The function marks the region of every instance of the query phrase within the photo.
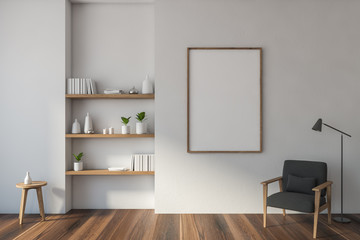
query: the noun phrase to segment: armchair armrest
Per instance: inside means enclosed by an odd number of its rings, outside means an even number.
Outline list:
[[[261,182],[262,185],[267,185],[274,182],[282,180],[282,176],[279,176],[281,177],[277,177],[266,181]]]
[[[324,183],[317,186],[312,189],[312,191],[318,192],[327,187],[333,184],[333,183],[332,181],[328,181]]]

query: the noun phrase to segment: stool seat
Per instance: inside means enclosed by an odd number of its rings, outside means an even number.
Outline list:
[[[33,181],[31,184],[19,183],[16,184],[17,189],[18,188],[22,188],[29,189],[37,188],[48,185],[46,181]]]
[[[21,203],[20,208],[19,219],[19,223],[22,224],[26,205],[27,196],[28,190],[32,189],[36,189],[37,195],[39,205],[40,215],[43,222],[45,219],[44,206],[43,201],[42,190],[42,186],[46,186],[48,182],[44,181],[33,181],[31,184],[19,183],[16,184],[16,187],[22,189]]]

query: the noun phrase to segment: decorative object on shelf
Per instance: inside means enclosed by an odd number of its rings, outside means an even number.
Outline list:
[[[24,184],[32,184],[32,180],[30,176],[30,173],[28,172],[26,172],[26,175],[24,180]]]
[[[145,117],[145,112],[139,112],[141,113],[137,113],[136,118],[139,122],[136,123],[136,134],[143,134],[147,133],[147,126],[145,121],[144,123]]]
[[[81,133],[81,129],[80,124],[76,118],[72,126],[72,132],[73,134],[77,134]]]
[[[130,126],[127,126],[128,122],[129,123],[131,116],[127,118],[125,117],[121,117],[122,121],[122,124],[123,122],[124,126],[122,126],[121,131],[122,134],[130,134]]]
[[[321,118],[317,120],[317,121],[313,127],[312,130],[318,131],[321,132],[322,130],[322,125],[324,125],[340,133],[341,135],[341,216],[339,217],[334,217],[333,220],[337,222],[344,223],[350,223],[351,221],[350,219],[343,217],[343,135],[345,135],[349,137],[351,137],[352,136],[348,134],[325,123],[323,123]]]
[[[104,94],[124,94],[124,91],[120,89],[106,89],[105,91],[104,89]]]
[[[81,162],[81,158],[83,157],[83,152],[82,152],[77,155],[73,154],[74,158],[75,156],[76,162],[74,162],[74,171],[82,171],[83,169],[83,162]]]
[[[149,75],[146,75],[146,77],[142,84],[142,94],[152,94],[153,92],[153,88],[152,84],[149,79]]]
[[[129,169],[125,167],[111,167],[107,169],[110,171],[128,171]]]
[[[135,86],[129,90],[129,94],[138,94],[139,92],[135,87]]]
[[[103,130],[103,134],[108,134],[108,130],[107,132],[108,129],[106,128],[104,129]]]
[[[114,129],[115,128],[111,127],[109,129],[109,134],[114,134]]]
[[[86,134],[90,133],[94,133],[93,128],[92,120],[89,113],[88,112],[85,118],[84,133]]]

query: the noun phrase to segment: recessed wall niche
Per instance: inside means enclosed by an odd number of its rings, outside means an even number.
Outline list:
[[[72,3],[69,8],[67,19],[70,23],[67,30],[71,35],[67,49],[70,53],[67,77],[90,78],[96,81],[98,93],[102,93],[106,88],[118,88],[127,91],[133,87],[141,90],[142,82],[148,73],[152,82],[155,83],[154,74],[154,7],[152,3]],[[72,209],[91,208],[145,209],[154,208],[154,176],[150,175],[141,176],[66,176],[66,210]],[[134,134],[135,130],[135,119],[136,113],[144,111],[148,114],[148,131],[154,134],[154,99],[67,99],[67,107],[66,111],[67,119],[66,133],[71,133],[71,125],[75,118],[78,119],[83,130],[85,116],[88,111],[93,119],[95,133],[101,133],[103,128],[114,127],[116,133],[120,133],[122,116],[131,116],[130,125]],[[154,153],[154,138],[112,138],[110,139],[66,139],[66,170],[72,170],[72,153],[84,152],[84,169],[106,169],[113,166],[130,166],[131,154],[140,153]]]

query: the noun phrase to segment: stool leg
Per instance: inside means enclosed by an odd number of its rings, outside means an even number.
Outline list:
[[[20,225],[21,224],[23,223],[23,219],[26,205],[27,195],[28,189],[22,189],[21,205],[20,206],[19,221]]]
[[[46,220],[45,219],[44,206],[43,202],[42,189],[41,187],[40,187],[36,189],[37,193],[38,202],[39,204],[40,216],[42,217],[42,221]]]

